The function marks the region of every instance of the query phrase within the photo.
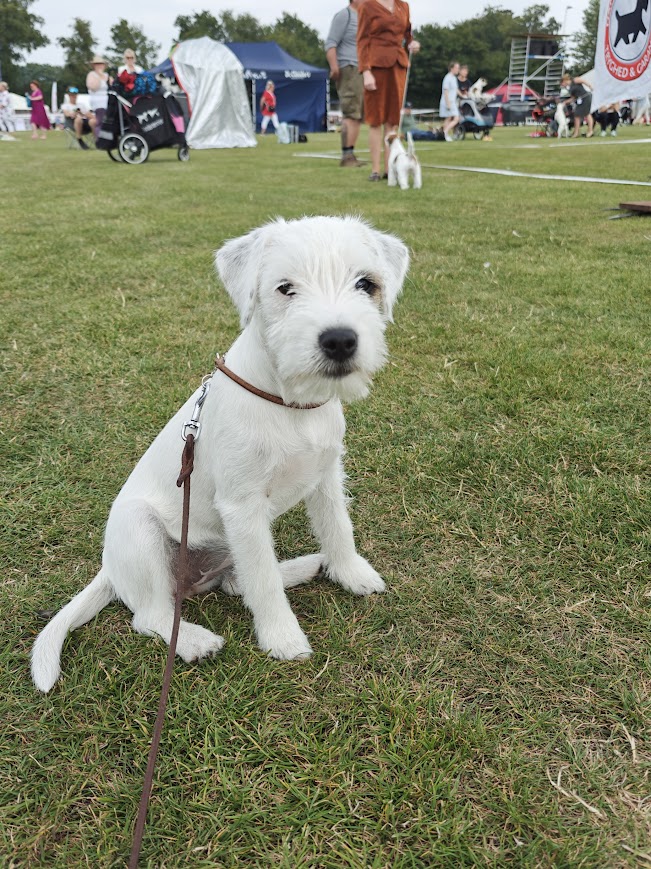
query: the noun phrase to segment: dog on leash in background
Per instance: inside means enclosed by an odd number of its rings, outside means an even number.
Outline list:
[[[407,133],[407,148],[406,151],[400,139],[400,135],[396,132],[388,135],[385,141],[389,147],[388,170],[388,186],[398,186],[402,189],[408,189],[410,177],[414,188],[419,190],[422,186],[422,173],[420,163],[415,153],[412,133]]]
[[[291,221],[277,220],[227,243],[216,254],[216,265],[223,284],[238,310],[243,330],[227,354],[228,367],[247,382],[282,399],[285,405],[266,401],[215,370],[203,406],[200,435],[196,447],[189,526],[190,588],[197,593],[221,586],[228,594],[239,594],[252,615],[259,647],[275,659],[304,659],[312,649],[290,606],[284,590],[308,581],[320,573],[353,594],[368,595],[385,590],[383,579],[356,549],[344,488],[343,455],[344,416],[341,403],[364,397],[387,356],[384,334],[410,262],[407,248],[397,237],[377,231],[355,217],[314,217]],[[141,634],[161,636],[169,645],[174,614],[175,572],[181,534],[182,492],[176,485],[182,446],[180,435],[198,400],[197,391],[163,429],[136,466],[112,506],[107,523],[101,569],[95,578],[49,622],[36,640],[32,654],[32,676],[39,690],[49,692],[60,675],[60,655],[68,632],[88,622],[111,601],[119,598],[133,613],[132,627]],[[321,551],[278,563],[271,530],[274,520],[303,500]],[[221,649],[225,639],[202,626],[181,619],[176,653],[188,662],[214,655]]]
[[[559,102],[555,111],[554,117],[557,127],[557,134],[558,138],[570,136],[570,132],[568,120],[565,111],[565,106],[563,102]]]

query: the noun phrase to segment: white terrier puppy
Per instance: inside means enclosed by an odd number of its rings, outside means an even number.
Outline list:
[[[286,222],[280,219],[226,243],[216,255],[217,270],[239,312],[243,330],[227,354],[228,368],[250,383],[300,407],[273,404],[249,392],[216,370],[201,414],[201,436],[196,445],[188,539],[195,592],[222,584],[229,593],[239,593],[252,613],[259,647],[276,659],[307,658],[312,648],[290,607],[284,589],[307,581],[320,572],[355,595],[384,591],[384,580],[356,550],[344,492],[342,467],[344,422],[341,402],[364,397],[386,357],[385,330],[408,269],[409,254],[403,242],[354,218],[316,217]],[[182,427],[191,419],[198,391],[165,426],[136,466],[111,508],[106,530],[102,566],[95,579],[55,616],[37,638],[32,655],[32,676],[39,690],[49,692],[60,674],[60,655],[67,633],[85,623],[116,597],[132,609],[134,630],[170,641],[174,611],[175,574],[181,532],[182,492],[175,484],[180,464]],[[280,563],[276,559],[271,531],[273,520],[304,499],[321,552]],[[223,647],[223,638],[198,625],[181,620],[176,652],[187,662],[215,654]]]
[[[477,103],[483,100],[483,91],[487,84],[487,80],[481,76],[468,90],[468,96]]]
[[[389,147],[388,170],[388,186],[395,186],[399,185],[401,189],[408,189],[411,175],[414,189],[420,189],[422,185],[422,175],[420,163],[415,153],[412,134],[407,132],[407,151],[403,146],[398,133],[390,133],[385,140]]]
[[[562,136],[569,137],[570,135],[569,125],[567,117],[565,113],[565,107],[563,103],[559,102],[555,111],[554,118],[557,125],[557,135],[560,139]]]

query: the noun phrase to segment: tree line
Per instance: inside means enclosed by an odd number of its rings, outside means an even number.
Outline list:
[[[415,106],[431,106],[438,102],[440,86],[450,60],[456,59],[469,65],[471,77],[484,76],[492,87],[508,76],[511,36],[526,33],[560,33],[561,24],[549,14],[549,6],[535,3],[518,16],[503,7],[487,5],[481,14],[469,19],[445,26],[427,24],[416,30],[414,35],[421,43],[421,52],[414,57],[409,84],[409,97]],[[114,66],[120,63],[125,48],[133,48],[141,66],[151,68],[157,62],[161,46],[147,38],[139,26],[121,18],[110,30],[111,42],[102,52],[92,32],[91,22],[80,18],[73,19],[68,34],[55,40],[63,51],[63,66],[24,63],[25,54],[50,42],[42,32],[43,19],[29,11],[35,0],[0,0],[0,20],[4,23],[0,35],[0,77],[8,81],[12,91],[23,92],[32,78],[38,78],[43,83],[57,82],[63,88],[73,85],[83,88],[91,57],[100,50]],[[297,16],[284,13],[271,25],[264,25],[250,13],[237,14],[227,10],[217,14],[205,10],[187,15],[179,15],[174,22],[177,32],[174,42],[206,36],[221,42],[244,42],[275,41],[286,51],[304,62],[320,67],[326,67],[323,41],[315,30],[302,22]],[[583,30],[565,44],[572,52],[570,71],[582,72],[593,65],[598,23],[599,0],[590,0],[583,16]]]

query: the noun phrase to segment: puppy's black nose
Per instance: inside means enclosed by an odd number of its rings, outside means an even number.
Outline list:
[[[354,330],[346,328],[334,328],[324,331],[319,337],[319,344],[327,357],[332,360],[338,362],[344,362],[353,356],[357,348],[357,335]]]

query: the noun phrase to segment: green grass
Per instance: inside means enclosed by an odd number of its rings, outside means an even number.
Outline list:
[[[128,855],[165,656],[164,645],[131,632],[128,611],[116,603],[68,639],[62,659],[64,676],[47,698],[37,694],[29,679],[29,651],[47,610],[57,610],[97,572],[107,509],[139,455],[237,333],[237,316],[212,272],[212,250],[272,216],[354,212],[403,237],[413,250],[413,265],[389,335],[392,356],[368,400],[348,408],[347,467],[359,549],[386,577],[389,593],[360,601],[323,582],[290,592],[292,604],[316,651],[310,662],[285,664],[269,660],[255,648],[250,618],[237,601],[214,593],[185,605],[187,616],[225,635],[228,644],[216,661],[176,666],[143,849],[143,866],[292,867],[638,866],[651,864],[650,802],[651,454],[649,449],[651,328],[649,276],[651,218],[609,221],[606,209],[630,199],[651,199],[648,188],[617,187],[426,170],[424,190],[403,192],[367,183],[365,170],[340,170],[335,161],[295,158],[294,153],[338,150],[336,136],[311,136],[308,145],[280,147],[270,135],[256,150],[194,152],[186,165],[165,149],[140,168],[115,165],[103,154],[67,151],[60,135],[0,145],[2,168],[2,424],[0,726],[0,864],[10,866],[120,866]],[[421,145],[421,162],[650,181],[649,145],[590,142],[559,149],[518,129],[498,130],[494,142]],[[300,508],[277,523],[277,553],[285,558],[314,548]],[[621,139],[643,138],[645,131],[627,129]]]

